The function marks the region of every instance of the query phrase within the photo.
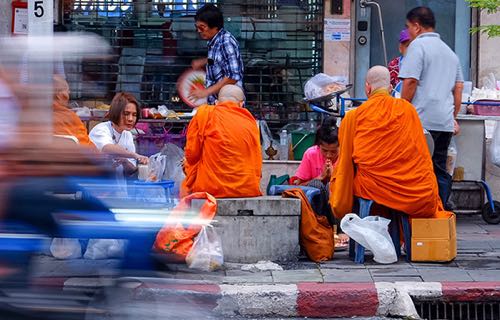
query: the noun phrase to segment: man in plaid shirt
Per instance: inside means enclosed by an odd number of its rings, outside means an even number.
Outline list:
[[[230,33],[223,28],[224,24],[223,15],[219,8],[212,4],[206,4],[197,11],[195,18],[195,24],[197,31],[202,39],[208,40],[208,54],[207,58],[197,59],[192,62],[192,69],[201,69],[206,66],[206,70],[207,74],[204,89],[198,89],[193,91],[190,97],[196,99],[207,98],[209,104],[214,104],[220,89],[227,84],[237,85],[243,89],[243,62],[239,50],[238,42]]]

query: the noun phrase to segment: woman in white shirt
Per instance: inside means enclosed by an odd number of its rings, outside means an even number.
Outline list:
[[[89,135],[90,139],[100,151],[110,155],[114,158],[118,165],[123,165],[124,172],[130,175],[137,170],[137,162],[140,164],[148,164],[148,157],[143,156],[136,153],[133,137],[130,131],[134,128],[138,120],[140,114],[140,110],[138,102],[132,94],[124,92],[119,92],[114,97],[112,101],[108,116],[109,121],[98,124],[92,129]]]

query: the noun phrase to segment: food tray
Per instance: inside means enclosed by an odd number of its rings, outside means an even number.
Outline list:
[[[483,99],[481,100],[476,100],[473,104],[473,112],[475,115],[490,116],[500,116],[500,100],[489,100]]]
[[[305,99],[306,102],[314,104],[318,104],[322,103],[326,101],[329,101],[346,92],[351,89],[353,85],[352,84],[348,84],[341,90],[330,93],[327,95],[308,100],[309,99]]]

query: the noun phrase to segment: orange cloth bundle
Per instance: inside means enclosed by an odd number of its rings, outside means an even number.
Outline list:
[[[283,197],[288,198],[297,198],[301,200],[301,213],[299,237],[301,246],[311,260],[315,262],[319,262],[332,259],[334,252],[335,245],[334,242],[334,232],[333,227],[329,224],[328,219],[324,216],[316,215],[303,191],[299,189],[291,189],[283,192]]]

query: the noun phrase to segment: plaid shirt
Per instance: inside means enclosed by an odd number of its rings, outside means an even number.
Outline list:
[[[239,50],[238,42],[236,40],[228,31],[221,29],[208,43],[208,62],[206,68],[207,74],[205,84],[207,88],[213,85],[226,77],[237,81],[236,85],[237,85],[243,88],[243,62]],[[217,97],[216,95],[212,95],[208,97],[208,104],[214,104]]]

